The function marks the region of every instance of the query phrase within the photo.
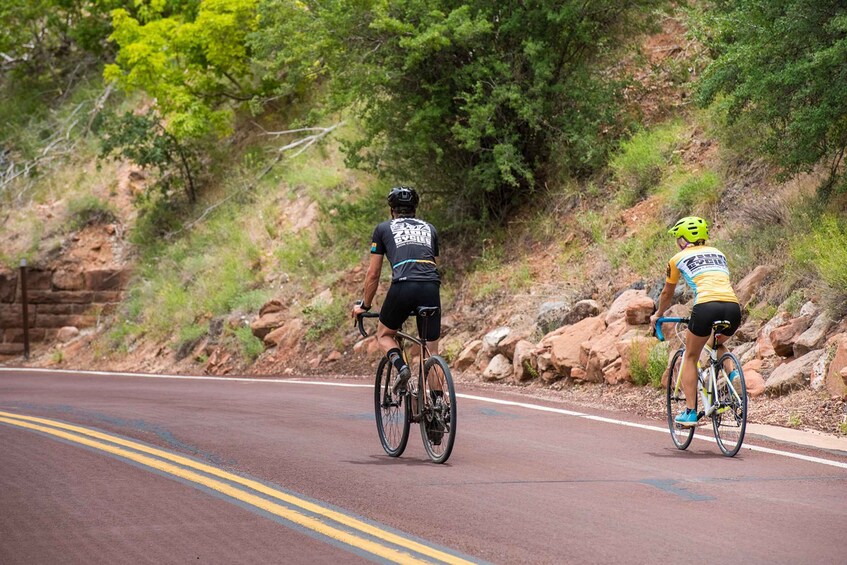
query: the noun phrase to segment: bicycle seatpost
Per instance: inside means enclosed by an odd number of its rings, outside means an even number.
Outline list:
[[[420,335],[421,341],[421,348],[422,346],[421,352],[422,358],[426,348],[426,336],[428,335],[427,328],[428,321],[428,317],[424,316],[423,319],[423,331],[421,337]]]

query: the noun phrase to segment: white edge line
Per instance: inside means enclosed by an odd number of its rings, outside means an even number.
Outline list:
[[[371,388],[373,384],[359,384],[318,381],[307,381],[295,378],[287,379],[239,377],[207,376],[201,375],[182,375],[117,372],[62,369],[28,368],[18,368],[0,367],[0,372],[24,372],[47,373],[53,374],[58,373],[66,373],[99,376],[114,376],[148,378],[191,380],[207,380],[245,382],[310,384],[320,386],[332,386],[352,388]]]
[[[297,379],[264,379],[244,377],[227,377],[192,375],[178,375],[76,370],[60,370],[37,368],[16,368],[0,367],[0,372],[68,373],[101,376],[116,376],[165,379],[196,380],[297,384],[320,386],[332,386],[346,388],[371,388],[373,384],[359,384],[301,380]],[[667,428],[663,427],[620,420],[563,409],[534,404],[492,398],[466,394],[456,394],[459,398],[522,408],[530,410],[553,413],[600,422],[664,433],[669,433]],[[761,452],[846,469],[847,463],[774,449],[745,443],[741,449]],[[695,433],[694,438],[715,443],[716,439]]]

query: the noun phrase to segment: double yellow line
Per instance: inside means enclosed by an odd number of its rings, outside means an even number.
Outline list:
[[[391,562],[402,563],[442,563],[459,564],[472,563],[464,559],[383,529],[358,519],[268,486],[262,483],[168,452],[94,430],[57,421],[0,411],[0,423],[39,432],[112,454],[205,487],[284,519],[322,535]],[[249,490],[288,504],[291,508],[250,492]],[[248,490],[238,488],[229,483],[240,485]],[[309,512],[314,516],[305,514],[297,509]]]

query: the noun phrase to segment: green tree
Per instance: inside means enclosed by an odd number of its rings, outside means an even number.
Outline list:
[[[105,113],[98,121],[98,133],[101,139],[101,158],[117,156],[131,160],[143,168],[153,169],[157,171],[158,175],[155,185],[163,195],[167,196],[174,190],[183,189],[190,203],[195,203],[197,195],[195,172],[198,168],[201,154],[198,148],[178,139],[164,128],[161,118],[154,109],[142,114],[128,112],[119,116],[110,112]]]
[[[119,47],[115,63],[106,67],[104,74],[106,80],[114,80],[127,91],[141,90],[153,98],[169,133],[179,141],[225,136],[232,131],[233,105],[250,101],[255,94],[246,36],[257,27],[256,0],[204,0],[200,2],[174,2],[166,0],[153,0],[142,5],[135,16],[123,8],[113,11],[113,31],[111,38]]]
[[[351,107],[364,129],[363,137],[346,143],[349,164],[421,183],[448,199],[454,211],[470,211],[474,216],[503,215],[548,181],[553,161],[579,174],[602,164],[609,143],[622,128],[621,93],[624,83],[609,69],[621,40],[638,29],[644,9],[657,3],[651,0],[518,1],[348,0],[329,2],[290,0],[261,0],[259,29],[252,40],[261,60],[285,93],[296,92],[310,81],[325,79],[329,110]]]
[[[704,104],[717,102],[730,124],[744,115],[764,130],[760,145],[789,175],[810,170],[822,159],[829,159],[831,170],[830,181],[821,188],[824,195],[832,190],[847,144],[847,5],[843,0],[713,0],[704,11],[701,38],[711,51],[714,61],[709,65],[699,86],[699,99]]]
[[[111,10],[124,6],[132,5],[132,0],[4,0],[0,5],[0,71],[18,71],[18,76],[38,74],[48,70],[53,74],[60,73],[69,62],[77,66],[86,54],[97,58],[104,56],[108,50],[106,39],[111,31]]]
[[[123,8],[112,11],[113,32],[109,38],[118,46],[115,62],[105,67],[104,76],[107,81],[114,81],[126,91],[143,91],[154,101],[151,109],[142,115],[110,116],[101,126],[102,154],[130,158],[141,166],[156,169],[159,173],[157,185],[166,198],[177,188],[183,188],[190,203],[196,202],[199,187],[197,171],[217,141],[233,132],[233,120],[236,110],[254,99],[261,86],[254,78],[247,36],[257,25],[256,0],[151,0],[137,2],[135,14]]]

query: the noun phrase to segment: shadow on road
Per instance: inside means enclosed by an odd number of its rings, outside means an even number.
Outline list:
[[[700,451],[695,451],[690,449],[682,450],[669,448],[661,452],[645,452],[646,455],[657,458],[668,458],[701,459],[723,459],[739,461],[743,461],[744,457],[739,454],[734,457],[725,457],[722,453],[712,450],[707,449]]]
[[[429,466],[450,468],[450,463],[438,464],[434,464],[428,459],[397,458],[393,458],[386,455],[371,455],[368,460],[349,460],[345,462],[355,465],[374,465],[381,466],[392,465],[415,466]]]

